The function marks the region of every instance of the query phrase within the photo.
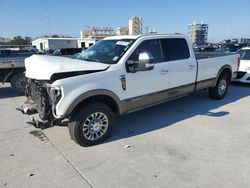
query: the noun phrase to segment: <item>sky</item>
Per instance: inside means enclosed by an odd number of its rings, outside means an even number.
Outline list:
[[[208,35],[208,41],[213,42],[219,41],[228,38],[250,38],[250,0],[159,0],[148,1],[144,0],[91,0],[88,1],[84,0],[63,0],[0,0],[0,37],[9,38],[19,35],[23,36],[38,37],[42,35],[54,34],[70,35],[75,37],[79,37],[81,29],[87,26],[109,26],[113,28],[121,26],[128,26],[128,20],[133,16],[139,16],[143,18],[143,24],[144,32],[146,27],[155,28],[158,33],[178,33],[187,34],[188,25],[194,20],[197,22],[202,21],[209,24]]]

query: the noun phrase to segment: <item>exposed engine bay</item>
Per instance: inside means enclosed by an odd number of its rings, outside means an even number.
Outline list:
[[[49,95],[50,89],[49,85],[50,87],[49,81],[40,81],[29,79],[28,78],[28,83],[26,87],[26,93],[27,99],[26,104],[27,104],[31,107],[32,107],[39,113],[39,117],[43,120],[47,120],[50,121],[53,119],[52,110],[52,106],[51,101]]]
[[[29,115],[33,114],[38,113],[40,118],[43,122],[38,122],[41,124],[45,124],[43,123],[49,124],[50,127],[56,123],[60,123],[65,117],[61,117],[57,116],[55,111],[56,105],[61,98],[62,97],[62,93],[61,88],[57,87],[52,87],[52,83],[60,79],[77,76],[87,74],[98,72],[104,70],[91,70],[87,71],[81,71],[67,72],[57,73],[53,74],[50,78],[50,80],[39,80],[27,78],[27,82],[25,94],[27,98],[27,100],[20,110],[25,114],[29,114]],[[37,123],[34,119],[32,123],[33,124],[37,127],[40,127],[37,125],[38,120],[37,119]]]

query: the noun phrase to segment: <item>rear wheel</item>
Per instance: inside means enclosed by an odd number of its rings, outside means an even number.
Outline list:
[[[228,89],[229,83],[229,79],[227,75],[226,74],[222,74],[217,81],[216,86],[211,88],[209,88],[209,96],[213,99],[223,99],[226,95]]]
[[[71,120],[69,124],[69,132],[71,136],[72,139],[77,143],[82,146],[90,146],[98,144],[102,142],[107,139],[110,135],[112,130],[112,126],[113,126],[115,120],[113,112],[110,108],[110,107],[105,104],[101,103],[92,103],[90,104],[85,106],[81,108],[72,115]]]
[[[11,78],[11,86],[14,91],[15,92],[20,95],[24,95],[25,93],[26,86],[27,84],[27,80],[24,74],[25,73],[19,73],[15,75]]]

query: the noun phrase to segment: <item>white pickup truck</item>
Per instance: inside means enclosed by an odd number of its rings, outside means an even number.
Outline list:
[[[32,105],[28,107],[26,105],[24,112],[34,107],[42,120],[55,124],[65,119],[69,119],[69,131],[72,138],[75,142],[83,146],[89,146],[97,144],[105,140],[111,133],[112,127],[115,122],[115,115],[119,115],[124,114],[190,94],[201,89],[208,88],[209,94],[213,99],[221,99],[225,97],[228,89],[228,85],[238,68],[239,64],[239,57],[237,54],[199,59],[196,58],[191,45],[187,37],[180,35],[141,35],[137,36],[119,36],[109,37],[101,40],[79,55],[78,59],[73,59],[62,57],[45,56],[33,55],[25,60],[26,74],[28,81],[27,93],[28,101],[32,101]]]

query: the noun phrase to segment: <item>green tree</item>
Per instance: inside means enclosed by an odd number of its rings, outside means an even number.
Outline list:
[[[54,34],[50,37],[55,38],[60,38],[60,37],[58,34]]]
[[[61,38],[74,38],[72,36],[68,35],[62,35]]]
[[[31,38],[29,37],[22,38],[21,36],[17,36],[13,38],[9,43],[11,45],[29,45],[31,42]]]
[[[27,36],[26,35],[25,39],[30,45],[32,41],[32,38]]]

